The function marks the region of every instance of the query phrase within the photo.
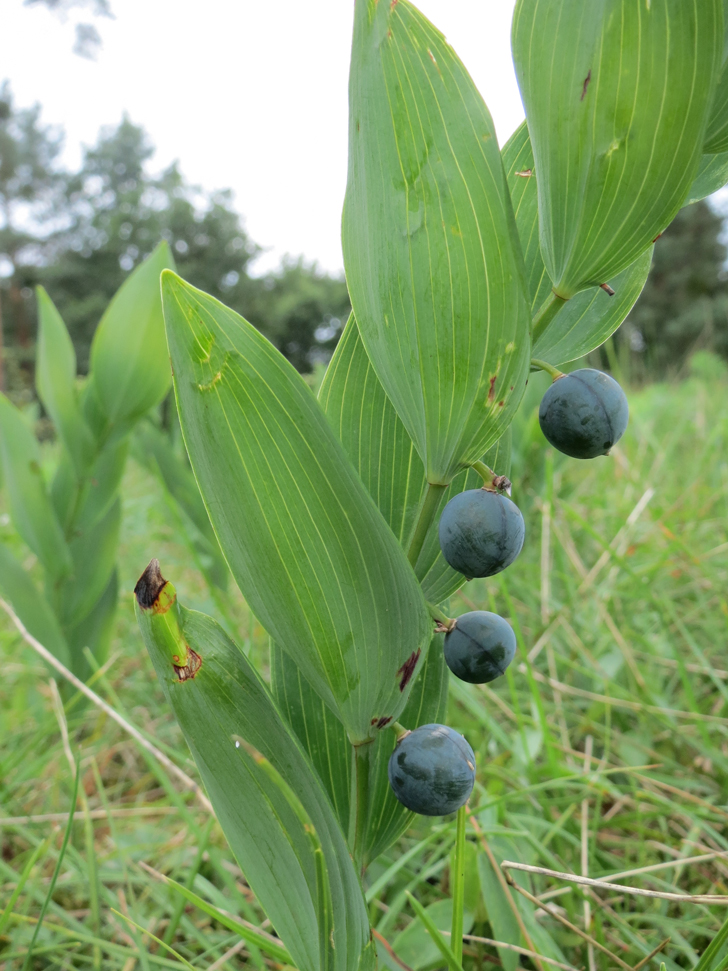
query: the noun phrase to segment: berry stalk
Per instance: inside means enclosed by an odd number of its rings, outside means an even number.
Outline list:
[[[532,358],[530,363],[532,368],[536,368],[542,370],[550,375],[554,381],[564,376],[564,373],[548,363],[542,360]]]

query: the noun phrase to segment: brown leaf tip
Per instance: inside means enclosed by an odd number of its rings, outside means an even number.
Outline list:
[[[396,673],[400,677],[399,690],[403,692],[413,675],[421,653],[421,649],[419,647],[415,653],[414,651]]]
[[[138,603],[142,609],[151,609],[160,593],[167,581],[163,577],[161,573],[159,561],[155,558],[153,558],[139,579],[134,589],[134,593]]]

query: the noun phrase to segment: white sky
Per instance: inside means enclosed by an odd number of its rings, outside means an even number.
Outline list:
[[[73,165],[80,159],[80,144],[93,144],[102,125],[117,124],[124,111],[147,130],[158,150],[152,166],[159,169],[178,158],[187,179],[208,189],[231,187],[252,239],[271,250],[258,262],[258,270],[275,265],[283,253],[302,254],[332,272],[341,269],[340,218],[346,179],[347,133],[347,85],[353,0],[203,0],[110,0],[116,20],[95,19],[105,44],[95,63],[73,55],[73,20],[62,23],[44,7],[25,7],[21,0],[0,0],[0,79],[9,78],[18,105],[41,102],[44,122],[62,124],[67,134],[66,160]],[[471,73],[492,112],[501,145],[522,120],[523,113],[510,56],[509,34],[514,0],[419,0],[419,7],[446,36]]]

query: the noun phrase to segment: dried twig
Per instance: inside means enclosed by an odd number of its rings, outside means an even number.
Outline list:
[[[634,971],[631,967],[614,953],[610,951],[599,942],[588,934],[569,921],[554,909],[531,894],[514,881],[512,877],[506,871],[506,876],[509,884],[519,893],[538,906],[551,916],[596,948],[606,954],[621,967],[628,971]]]
[[[548,876],[577,884],[609,890],[614,892],[667,900],[728,906],[728,895],[691,895],[641,889],[576,875],[552,870],[535,866],[508,861],[503,861],[501,867],[505,870],[511,869]]]
[[[510,950],[522,955],[530,957],[534,959],[538,958],[565,971],[580,971],[570,965],[564,964],[552,958],[543,955],[539,955],[529,949],[509,943],[470,934],[463,934],[463,939],[471,942],[488,944],[489,945]],[[443,936],[450,936],[452,932],[446,931],[442,931]]]
[[[524,940],[530,949],[535,952],[534,944],[526,928],[521,914],[510,891],[507,880],[509,875],[504,875],[494,856],[486,838],[473,814],[469,812],[469,819],[474,831],[487,855],[506,897],[509,906],[512,911]],[[539,956],[534,955],[533,960],[540,971],[545,971]]]

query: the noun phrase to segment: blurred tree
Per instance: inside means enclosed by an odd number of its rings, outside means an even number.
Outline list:
[[[29,7],[44,6],[64,19],[68,17],[69,12],[78,8],[89,11],[92,16],[112,18],[113,16],[108,0],[24,0],[24,5]],[[74,25],[75,33],[74,53],[80,56],[91,60],[95,59],[102,45],[102,38],[94,23],[79,19]]]
[[[257,278],[249,272],[251,263],[261,250],[247,235],[229,190],[206,193],[186,182],[176,162],[158,175],[149,174],[149,163],[154,151],[145,132],[125,117],[117,127],[103,130],[95,147],[86,150],[79,172],[66,174],[58,166],[62,135],[39,124],[40,108],[15,110],[6,83],[0,91],[0,111],[6,115],[0,124],[0,274],[7,297],[0,305],[6,312],[6,330],[9,344],[27,346],[36,332],[32,285],[40,281],[47,288],[70,329],[81,370],[86,370],[92,336],[102,313],[124,278],[164,237],[171,243],[181,275],[247,317],[304,373],[331,353],[350,307],[345,282],[301,260],[286,259],[278,270]]]
[[[27,347],[36,331],[30,299],[48,237],[57,229],[63,208],[64,176],[58,171],[57,160],[62,147],[63,137],[60,130],[40,124],[40,105],[24,109],[15,108],[8,82],[4,81],[0,89],[0,389],[4,383],[5,371],[2,352],[3,334],[9,343]]]
[[[728,358],[728,280],[726,274],[727,249],[721,239],[723,219],[706,201],[683,208],[656,243],[652,267],[645,287],[629,316],[615,336],[619,361],[627,362],[633,378],[660,379],[679,373],[694,349],[710,349]]]

